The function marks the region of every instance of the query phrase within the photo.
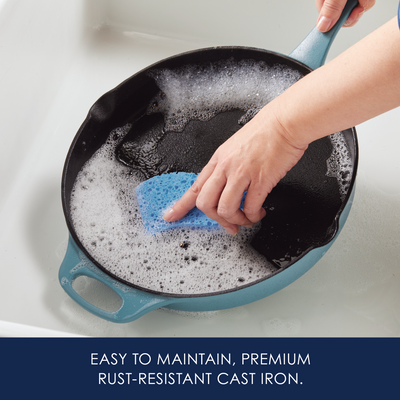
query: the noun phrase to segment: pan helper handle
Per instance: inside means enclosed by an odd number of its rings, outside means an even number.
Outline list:
[[[320,32],[316,26],[309,34],[297,47],[289,56],[305,64],[313,69],[317,69],[324,64],[331,45],[338,32],[353,10],[358,4],[358,0],[348,0],[346,5],[339,19],[332,29],[325,33]]]
[[[70,236],[67,252],[65,256],[59,272],[59,280],[63,288],[71,298],[86,310],[99,317],[112,322],[123,323],[134,321],[143,315],[151,311],[174,303],[176,299],[158,296],[153,294],[149,294],[124,285],[113,279],[101,271],[83,255],[71,237]],[[122,305],[118,310],[111,312],[102,309],[92,304],[79,295],[73,287],[73,281],[80,276],[86,276],[97,280],[112,289],[122,300]]]

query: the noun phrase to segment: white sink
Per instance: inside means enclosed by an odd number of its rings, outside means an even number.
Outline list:
[[[294,336],[298,337],[355,336],[400,336],[400,263],[397,258],[400,245],[400,168],[398,162],[400,108],[358,127],[360,159],[355,200],[348,220],[340,236],[325,257],[299,280],[276,294],[254,303],[230,310],[198,314],[184,314],[163,310],[154,311],[129,324],[117,325],[97,318],[79,307],[65,294],[58,281],[58,269],[65,253],[68,235],[61,206],[61,173],[69,145],[92,104],[103,94],[140,69],[162,58],[192,49],[218,45],[243,45],[263,48],[289,54],[314,26],[317,15],[313,2],[250,0],[245,3],[231,0],[192,2],[180,0],[144,2],[137,0],[0,0],[0,224],[0,336],[64,336],[77,335],[100,336],[213,336]],[[330,52],[331,59],[396,14],[398,0],[381,1],[365,15],[356,27],[343,29],[339,34]]]

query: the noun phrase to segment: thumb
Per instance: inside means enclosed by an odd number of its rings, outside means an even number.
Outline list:
[[[335,24],[338,20],[348,0],[325,0],[322,5],[317,22],[317,29],[322,32],[326,32],[330,30]]]

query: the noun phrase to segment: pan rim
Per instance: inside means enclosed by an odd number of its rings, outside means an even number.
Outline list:
[[[70,218],[69,201],[67,198],[66,183],[70,160],[80,137],[86,126],[93,117],[93,109],[104,96],[117,92],[120,88],[125,86],[131,80],[151,69],[159,68],[161,64],[190,56],[197,53],[212,52],[237,52],[241,51],[262,53],[283,59],[292,64],[296,64],[309,72],[314,69],[301,62],[289,56],[276,52],[255,47],[237,46],[218,46],[203,48],[192,50],[174,55],[155,62],[135,73],[101,96],[93,103],[85,119],[76,133],[67,153],[63,167],[61,184],[62,208],[69,233],[79,249],[89,261],[107,275],[121,283],[137,290],[163,297],[174,298],[189,298],[210,297],[238,291],[246,288],[253,287],[270,279],[294,265],[311,252],[325,246],[333,241],[337,235],[339,230],[339,221],[344,209],[348,206],[349,200],[353,193],[357,173],[359,154],[358,141],[355,127],[348,128],[351,133],[354,149],[354,155],[352,177],[348,190],[331,224],[332,230],[325,240],[316,245],[312,245],[297,258],[289,262],[267,276],[239,286],[214,292],[200,293],[191,294],[185,293],[171,293],[163,292],[147,288],[141,286],[127,281],[111,272],[97,261],[93,257],[82,244],[77,234]]]

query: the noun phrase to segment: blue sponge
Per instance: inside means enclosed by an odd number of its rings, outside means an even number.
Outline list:
[[[195,181],[198,175],[194,173],[189,173],[180,172],[176,173],[171,173],[153,177],[137,186],[136,191],[142,218],[145,229],[148,234],[154,234],[171,229],[182,228],[201,229],[217,229],[221,226],[215,221],[206,216],[202,211],[195,207],[185,216],[180,220],[173,222],[167,222],[162,218],[165,212],[175,204],[192,185]],[[243,207],[244,198],[243,196],[241,208]]]

